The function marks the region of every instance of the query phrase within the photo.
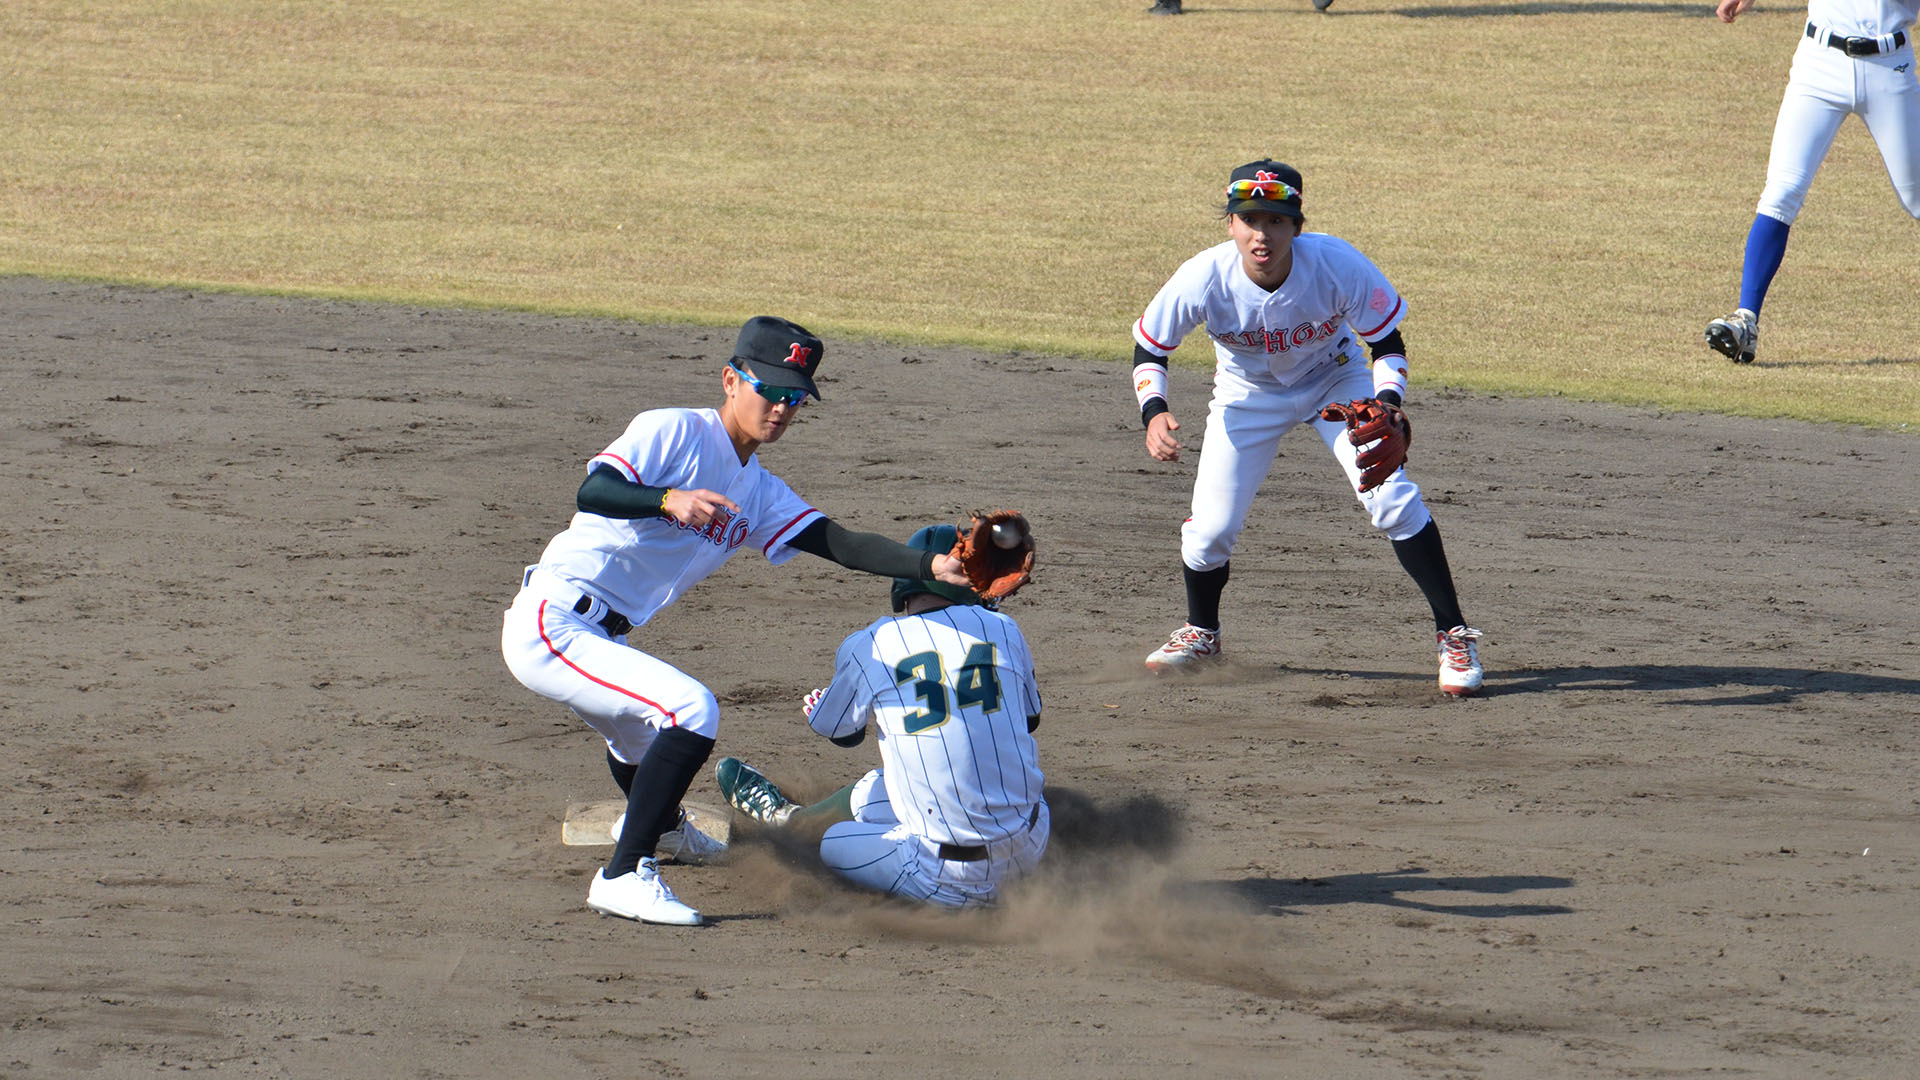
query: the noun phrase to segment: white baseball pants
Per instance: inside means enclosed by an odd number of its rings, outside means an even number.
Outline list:
[[[635,765],[643,758],[658,730],[676,726],[716,739],[720,706],[706,686],[668,663],[625,644],[625,638],[611,638],[590,616],[604,613],[604,606],[591,606],[587,615],[574,611],[580,591],[544,572],[536,572],[516,597],[503,619],[502,652],[510,671],[526,688],[568,706],[605,739],[616,759]]]
[[[1044,853],[1050,832],[1050,812],[1042,800],[1034,824],[1017,834],[988,846],[988,859],[965,862],[941,859],[938,844],[908,831],[893,812],[880,769],[873,770],[856,783],[851,797],[856,820],[836,823],[825,831],[819,850],[825,866],[861,887],[952,908],[990,905],[996,901],[1001,882],[1032,872]]]
[[[1182,559],[1189,569],[1214,570],[1229,561],[1254,497],[1274,462],[1281,437],[1296,425],[1308,421],[1337,460],[1374,525],[1396,541],[1414,536],[1432,520],[1418,489],[1402,468],[1371,492],[1359,493],[1358,450],[1347,440],[1345,424],[1320,420],[1317,413],[1325,405],[1373,396],[1372,374],[1360,363],[1330,364],[1291,387],[1255,382],[1225,370],[1218,371],[1193,492],[1191,514],[1182,531]]]
[[[1816,172],[1829,152],[1842,123],[1849,113],[1860,114],[1882,155],[1892,185],[1908,214],[1920,219],[1920,82],[1916,78],[1911,30],[1908,44],[1897,51],[1869,57],[1852,57],[1810,38],[1802,37],[1792,63],[1791,74],[1776,121],[1765,184],[1757,211],[1789,225],[1796,221]]]

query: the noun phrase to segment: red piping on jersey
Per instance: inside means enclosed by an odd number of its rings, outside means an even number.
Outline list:
[[[763,554],[769,553],[773,545],[781,539],[794,524],[811,514],[819,513],[817,509],[809,507],[806,511],[792,519],[763,546]]]
[[[1144,329],[1144,314],[1136,323],[1136,333],[1156,347],[1171,353],[1176,346],[1165,345],[1152,338]]]
[[[589,462],[589,471],[591,471],[593,464],[604,459],[617,463],[623,470],[635,483],[639,483],[639,474],[632,464],[612,453],[603,452],[594,456]]]
[[[1384,320],[1371,330],[1359,331],[1360,336],[1364,339],[1370,340],[1392,321],[1399,316],[1404,306],[1404,300],[1397,297],[1394,309]]]
[[[554,656],[571,669],[591,682],[635,699],[665,715],[670,726],[678,726],[677,719],[672,711],[643,696],[592,675],[566,657],[547,635],[544,624],[544,614],[549,601],[542,599],[538,614],[538,625],[543,642]]]

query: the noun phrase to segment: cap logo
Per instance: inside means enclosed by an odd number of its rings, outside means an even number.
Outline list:
[[[790,345],[788,354],[782,362],[792,365],[804,367],[811,358],[813,350],[796,342]]]

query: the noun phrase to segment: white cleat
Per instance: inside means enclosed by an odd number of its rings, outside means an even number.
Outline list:
[[[1222,652],[1219,631],[1186,624],[1171,634],[1168,641],[1150,654],[1145,661],[1148,670],[1158,673],[1195,669],[1206,662],[1219,660]]]
[[[701,830],[691,816],[683,808],[676,827],[661,835],[656,844],[656,854],[659,859],[685,865],[713,865],[724,861],[728,852],[728,844]],[[626,818],[624,812],[611,824],[610,834],[615,844],[619,842]]]
[[[1742,307],[1729,316],[1711,321],[1705,331],[1706,340],[1710,347],[1728,357],[1735,363],[1751,363],[1754,359],[1757,340],[1757,314]]]
[[[604,867],[597,871],[589,890],[588,905],[595,912],[649,923],[690,926],[702,925],[704,920],[698,911],[679,901],[659,875],[656,859],[641,859],[636,871],[611,879],[606,878]]]
[[[1483,680],[1483,669],[1478,657],[1476,641],[1483,636],[1481,631],[1461,625],[1447,631],[1436,632],[1439,655],[1438,681],[1441,692],[1455,696],[1470,696],[1479,691]]]
[[[683,810],[676,828],[661,835],[655,848],[660,858],[687,865],[713,865],[724,861],[728,853],[728,844],[701,830],[693,817]]]

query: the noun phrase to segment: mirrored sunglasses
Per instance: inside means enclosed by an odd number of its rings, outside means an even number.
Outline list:
[[[809,392],[801,388],[776,387],[765,383],[740,364],[736,362],[730,362],[730,366],[740,377],[762,397],[773,404],[797,408],[806,402],[810,396]]]
[[[1234,180],[1227,188],[1228,197],[1234,200],[1257,199],[1276,201],[1284,201],[1299,198],[1301,194],[1298,190],[1282,181],[1275,179]]]

